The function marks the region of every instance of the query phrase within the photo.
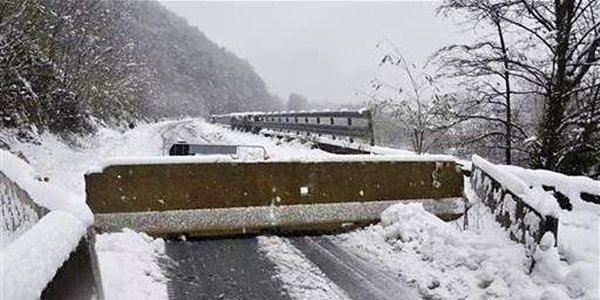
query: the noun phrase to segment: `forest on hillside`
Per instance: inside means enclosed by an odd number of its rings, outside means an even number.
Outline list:
[[[269,110],[280,107],[279,101],[268,92],[264,83],[249,63],[209,40],[203,33],[154,1],[100,0],[5,0],[0,2],[0,108],[0,128],[18,128],[22,133],[31,132],[77,133],[92,132],[98,125],[119,126],[143,120],[154,120],[166,117],[193,116],[248,110]]]

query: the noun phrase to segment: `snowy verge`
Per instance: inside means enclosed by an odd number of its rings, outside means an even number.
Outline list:
[[[87,205],[77,199],[74,195],[51,183],[47,183],[39,180],[39,176],[30,165],[8,151],[0,150],[0,171],[6,175],[10,180],[14,182],[21,188],[26,191],[35,203],[52,211],[57,210],[65,211],[77,217],[83,222],[84,226],[89,226],[93,224],[93,216],[91,211]]]
[[[555,254],[548,254],[545,261],[539,260],[532,275],[528,274],[530,264],[523,247],[509,240],[506,232],[499,226],[485,206],[480,206],[485,212],[480,218],[477,230],[460,230],[454,223],[446,223],[424,210],[421,204],[396,204],[383,212],[381,224],[338,236],[340,243],[368,261],[383,267],[384,271],[404,278],[408,281],[418,285],[423,297],[430,299],[568,299],[567,288],[564,281],[560,276],[564,271],[564,265]]]
[[[600,195],[600,182],[581,176],[569,176],[545,170],[530,170],[512,166],[501,166],[506,170],[517,176],[530,185],[539,187],[543,185],[552,186],[569,198],[572,208],[571,210],[561,210],[558,227],[558,249],[549,251],[558,251],[559,257],[569,265],[566,272],[562,275],[567,283],[569,295],[573,297],[581,296],[590,299],[590,295],[596,295],[596,299],[600,298],[598,289],[600,274],[600,205],[586,202],[581,199],[581,193],[585,192],[591,194]],[[535,259],[545,259],[541,252]]]
[[[95,248],[98,258],[103,288],[103,292],[106,299],[117,300],[140,299],[148,300],[153,299],[159,300],[168,299],[166,278],[162,272],[158,262],[165,254],[165,247],[163,239],[155,239],[143,233],[138,233],[126,228],[122,232],[101,234],[96,236]]]
[[[45,216],[30,229],[0,251],[0,261],[1,295],[3,299],[18,299],[22,300],[39,299],[42,292],[55,275],[57,271],[68,258],[86,232],[86,226],[77,218],[66,212],[58,211],[52,211]]]
[[[585,299],[600,299],[598,288],[600,275],[600,206],[595,204],[583,201],[580,197],[582,192],[593,194],[598,194],[600,187],[600,183],[589,178],[578,176],[569,176],[545,170],[530,170],[512,166],[496,166],[497,169],[516,177],[526,185],[542,191],[542,185],[552,186],[568,197],[572,206],[572,210],[559,210],[557,247],[546,251],[536,251],[533,258],[536,262],[555,252],[560,258],[567,265],[562,272],[553,272],[566,283],[568,294],[574,298],[581,297]],[[554,238],[543,237],[540,246],[544,247],[543,243],[554,242]]]
[[[343,290],[330,280],[329,280],[325,274],[288,241],[276,236],[258,236],[258,242],[260,251],[270,260],[274,263],[278,273],[275,277],[283,283],[284,287],[293,299],[304,299],[308,300],[321,299],[341,300],[350,299]]]
[[[151,124],[140,124],[134,129],[123,132],[118,130],[101,127],[93,136],[77,137],[68,142],[58,136],[46,133],[38,136],[39,143],[26,143],[7,138],[5,139],[11,141],[10,147],[13,151],[22,153],[27,159],[35,170],[49,179],[49,183],[73,194],[77,202],[85,203],[84,175],[88,168],[94,167],[97,161],[107,157],[133,155],[138,156],[161,155],[162,140],[161,132],[176,122],[168,121]],[[0,130],[0,137],[10,134]]]

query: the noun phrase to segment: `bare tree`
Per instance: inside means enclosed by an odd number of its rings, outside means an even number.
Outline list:
[[[466,97],[459,103],[452,104],[454,107],[458,106],[462,107],[449,112],[454,114],[457,123],[473,120],[485,120],[492,123],[497,123],[505,129],[501,131],[486,131],[470,139],[470,144],[492,139],[503,140],[505,155],[505,164],[512,164],[513,132],[515,128],[519,131],[517,137],[523,139],[523,132],[517,125],[513,123],[511,103],[511,61],[508,47],[505,36],[505,29],[507,25],[504,19],[508,6],[504,1],[482,0],[450,0],[438,8],[438,11],[447,15],[456,11],[465,12],[474,26],[478,26],[484,23],[494,30],[472,45],[465,44],[451,45],[441,49],[433,56],[442,63],[440,76],[464,78],[460,84],[470,91],[473,98]],[[492,144],[493,147],[503,147],[497,144]],[[504,114],[504,117],[498,115],[497,113]]]
[[[503,94],[508,113],[515,96],[531,101],[541,99],[541,114],[535,134],[516,128],[514,122],[509,122],[510,112],[503,121],[508,129],[506,136],[508,142],[515,131],[526,136],[530,146],[530,165],[573,174],[582,174],[592,165],[600,163],[597,159],[587,159],[588,167],[571,168],[574,161],[581,156],[581,147],[574,145],[584,141],[577,136],[597,136],[598,125],[585,126],[575,118],[572,109],[578,110],[582,107],[594,107],[596,101],[591,91],[597,87],[597,73],[592,72],[598,68],[600,39],[599,22],[596,12],[600,9],[598,0],[539,1],[535,0],[457,1],[451,0],[444,3],[443,9],[465,13],[474,24],[481,24],[481,20],[487,20],[498,33],[494,39],[489,36],[477,44],[449,47],[445,49],[460,49],[477,54],[470,57],[460,56],[448,61],[460,70],[456,75],[469,77],[494,91],[495,87],[489,76],[494,74],[505,79],[504,89],[496,94]],[[503,65],[503,68],[479,68],[490,64]],[[597,147],[583,147],[588,151],[596,151]],[[573,135],[574,131],[589,132],[581,135]],[[585,156],[600,156],[600,152],[596,152]],[[490,8],[496,8],[496,13],[490,14]],[[510,29],[510,39],[507,39],[507,29]],[[478,51],[487,47],[489,51]],[[575,103],[588,103],[583,106]],[[598,118],[591,117],[592,122]]]
[[[442,119],[444,115],[439,113],[442,96],[432,77],[426,74],[423,67],[418,67],[404,58],[397,47],[390,41],[384,40],[376,46],[384,52],[379,66],[390,66],[399,69],[404,80],[398,80],[396,84],[390,84],[380,79],[373,79],[372,84],[375,93],[369,96],[382,110],[391,110],[392,115],[407,131],[410,138],[412,149],[419,154],[430,151],[434,146],[438,145],[442,136],[442,131],[446,131],[449,127],[440,126],[444,123]]]

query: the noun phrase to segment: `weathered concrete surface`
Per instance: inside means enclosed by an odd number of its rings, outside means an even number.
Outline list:
[[[346,223],[366,223],[377,221],[382,210],[397,201],[429,200],[442,202],[448,199],[461,199],[463,190],[463,177],[455,162],[354,160],[347,161],[289,162],[239,162],[121,165],[109,166],[100,173],[86,174],[87,202],[96,216],[96,229],[100,231],[111,231],[125,226],[156,236],[185,233],[199,235],[212,235],[216,232],[227,235],[281,228],[287,230],[306,225],[340,225]],[[352,208],[324,209],[336,213],[334,218],[313,212],[317,205],[348,204]],[[451,209],[436,215],[456,215],[455,210]],[[366,207],[357,214],[354,208],[362,205]],[[305,218],[319,215],[325,218]],[[283,214],[294,218],[282,218]]]
[[[321,162],[229,162],[216,163],[123,165],[109,166],[100,173],[86,174],[86,188],[87,202],[95,213],[106,213],[220,208],[345,202],[350,201],[366,202],[371,201],[413,199],[439,199],[463,196],[463,177],[455,163],[449,162],[440,163],[424,161],[325,161]]]

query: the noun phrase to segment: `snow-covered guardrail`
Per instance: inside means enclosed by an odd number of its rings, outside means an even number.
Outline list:
[[[267,130],[290,133],[292,135],[309,134],[329,136],[333,140],[343,137],[347,137],[349,141],[353,142],[355,138],[367,143],[373,146],[375,140],[373,132],[372,114],[370,110],[365,109],[354,111],[348,110],[332,111],[270,112],[266,113],[258,112],[253,112],[235,113],[223,115],[215,115],[211,117],[212,122],[229,126],[232,128],[257,133],[263,130]]]
[[[54,186],[36,179],[34,170],[26,163],[11,153],[0,150],[0,191],[2,226],[1,233],[2,242],[0,250],[0,294],[2,299],[101,299],[98,276],[94,274],[94,265],[86,233],[88,228],[93,222],[93,216],[85,204],[79,202]]]
[[[0,170],[0,218],[1,216],[0,237],[1,247],[11,243],[15,239],[35,225],[49,210],[36,204],[25,191],[12,181]]]
[[[531,187],[518,177],[499,166],[493,164],[474,154],[472,167],[471,186],[477,195],[485,205],[489,207],[492,212],[496,217],[496,221],[509,231],[511,239],[523,244],[529,249],[534,249],[546,232],[552,232],[556,241],[558,230],[558,217],[560,209],[555,198],[550,193],[545,191],[540,187]]]

